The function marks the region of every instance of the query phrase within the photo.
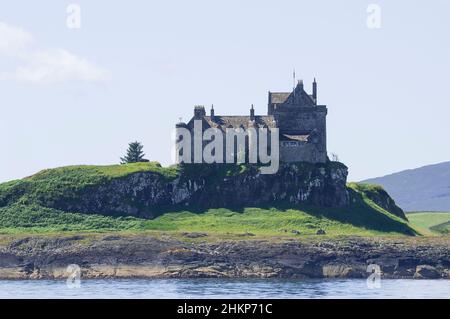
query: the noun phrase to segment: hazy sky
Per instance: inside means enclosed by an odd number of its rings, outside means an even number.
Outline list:
[[[0,1],[0,181],[24,177],[45,168],[77,164],[116,164],[131,140],[143,141],[148,159],[170,164],[171,130],[180,116],[186,121],[192,116],[194,104],[215,105],[216,114],[247,114],[252,102],[260,115],[267,112],[267,91],[289,91],[292,87],[292,68],[310,91],[312,78],[317,77],[319,103],[328,105],[328,149],[349,166],[350,180],[358,180],[427,164],[450,160],[450,148],[447,139],[450,135],[449,77],[450,73],[450,1],[233,1],[91,1]],[[81,29],[72,29],[67,26],[67,6],[72,3],[80,4],[81,12]],[[367,7],[374,2],[381,8],[381,29],[367,27]]]

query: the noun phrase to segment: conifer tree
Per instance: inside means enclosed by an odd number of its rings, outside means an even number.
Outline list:
[[[136,142],[129,143],[129,144],[126,155],[123,157],[121,157],[121,164],[134,163],[148,161],[144,159],[145,154],[143,152],[143,146],[140,142],[134,141]]]

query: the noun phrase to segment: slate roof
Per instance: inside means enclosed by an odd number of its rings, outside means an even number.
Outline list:
[[[291,93],[279,92],[269,92],[269,103],[274,104],[281,104],[283,103],[287,100]]]
[[[225,116],[215,115],[212,119],[211,116],[205,116],[204,118],[211,127],[224,129],[229,128],[238,128],[240,127],[245,128],[252,127],[249,125],[250,121],[250,116]],[[275,118],[272,116],[255,116],[255,120],[254,123],[256,128],[275,128],[276,126]]]
[[[300,106],[315,106],[314,98],[304,90],[303,85],[299,83],[295,88],[294,92],[269,92],[269,104],[288,104]]]

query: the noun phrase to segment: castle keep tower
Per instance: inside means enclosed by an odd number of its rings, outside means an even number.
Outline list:
[[[317,105],[317,84],[314,78],[312,95],[308,95],[304,89],[303,81],[300,80],[292,92],[269,92],[268,97],[268,115],[273,116],[280,131],[280,155],[282,161],[287,162],[305,161],[314,163],[327,161],[326,132],[326,123],[327,107],[324,105]]]
[[[225,133],[227,128],[245,129],[251,128],[279,128],[279,153],[281,162],[301,162],[322,163],[328,161],[326,142],[326,125],[327,107],[323,105],[317,105],[317,83],[314,78],[311,96],[304,89],[303,81],[299,81],[292,92],[268,92],[268,108],[267,115],[255,115],[255,110],[253,104],[247,116],[236,116],[216,115],[213,106],[208,117],[204,106],[195,106],[194,111],[194,117],[187,123],[178,123],[176,127],[184,127],[191,131],[192,135],[194,131],[194,121],[201,120],[203,130],[210,128],[218,129]],[[224,157],[226,156],[224,148]]]

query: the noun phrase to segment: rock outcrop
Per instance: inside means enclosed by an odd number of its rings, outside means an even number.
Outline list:
[[[165,235],[161,237],[141,236],[107,236],[97,235],[97,237],[29,237],[8,242],[4,237],[0,246],[0,279],[42,279],[67,278],[68,265],[76,264],[81,268],[82,278],[181,278],[204,277],[257,278],[368,278],[368,265],[378,265],[382,273],[382,278],[450,278],[450,257],[447,240],[443,238],[404,238],[400,239],[352,238],[322,238],[303,240],[290,239],[271,241],[259,239],[226,240],[217,242],[197,237],[196,242],[182,241]]]
[[[271,205],[277,203],[301,204],[324,207],[343,207],[349,205],[349,195],[346,185],[347,167],[340,163],[332,163],[322,164],[295,163],[287,164],[282,164],[277,174],[261,174],[258,167],[249,165],[236,166],[222,165],[185,165],[181,167],[178,175],[174,178],[169,179],[155,172],[139,172],[81,189],[75,195],[76,200],[62,196],[56,200],[44,202],[41,205],[66,211],[112,215],[127,215],[153,218],[162,208],[185,207],[199,207],[203,208]]]

